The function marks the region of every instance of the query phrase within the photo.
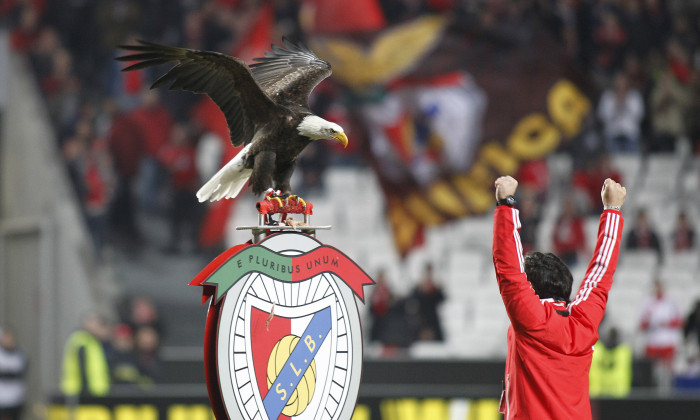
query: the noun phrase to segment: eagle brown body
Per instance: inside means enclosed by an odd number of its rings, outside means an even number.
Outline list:
[[[260,194],[272,186],[276,190],[287,193],[291,190],[290,181],[293,172],[296,166],[298,156],[311,141],[309,138],[299,134],[296,128],[307,114],[297,115],[290,114],[281,116],[288,124],[275,121],[257,132],[258,139],[254,138],[247,158],[245,162],[245,168],[254,170],[249,181],[254,194]],[[274,137],[281,137],[287,141],[278,142],[272,151],[267,144],[274,142]]]

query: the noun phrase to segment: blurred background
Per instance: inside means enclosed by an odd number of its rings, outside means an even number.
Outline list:
[[[314,204],[313,224],[334,226],[316,237],[344,251],[377,280],[361,310],[365,339],[365,367],[355,419],[500,419],[497,409],[504,366],[508,320],[497,289],[491,258],[493,179],[504,173],[519,179],[518,199],[524,250],[553,251],[567,262],[579,283],[595,245],[602,181],[609,176],[628,187],[622,250],[591,372],[591,393],[595,418],[697,418],[700,406],[700,254],[696,232],[700,224],[700,0],[357,0],[349,3],[314,0],[0,0],[0,419],[210,419],[202,360],[206,305],[201,306],[201,289],[186,285],[218,253],[251,237],[235,227],[257,223],[256,198],[246,188],[238,199],[199,205],[194,194],[201,184],[238,151],[230,145],[225,119],[208,97],[147,87],[167,68],[121,73],[118,45],[141,39],[170,45],[224,52],[251,62],[284,36],[302,40],[333,66],[334,75],[317,87],[311,97],[312,111],[343,126],[351,142],[346,150],[327,142],[315,142],[301,155],[292,189]]]

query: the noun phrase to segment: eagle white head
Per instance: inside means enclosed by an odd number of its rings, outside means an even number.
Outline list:
[[[344,147],[347,147],[348,141],[347,137],[342,127],[337,124],[333,123],[315,115],[310,115],[305,117],[297,127],[298,132],[312,140],[329,139],[336,140],[343,144]]]

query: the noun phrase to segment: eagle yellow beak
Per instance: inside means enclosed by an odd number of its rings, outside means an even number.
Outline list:
[[[339,141],[345,147],[347,147],[348,141],[348,139],[345,133],[343,132],[339,132],[341,133],[334,134],[332,137],[332,139]]]

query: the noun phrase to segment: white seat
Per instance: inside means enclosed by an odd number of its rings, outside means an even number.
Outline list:
[[[640,156],[633,154],[618,154],[612,156],[613,166],[621,172],[623,178],[622,183],[629,188],[629,187],[635,185],[638,179],[641,162]]]
[[[654,277],[654,272],[643,267],[638,267],[627,265],[619,266],[613,276],[613,289],[617,286],[624,288],[636,288],[642,290],[650,290]]]
[[[622,249],[620,252],[618,264],[618,269],[623,268],[627,268],[645,270],[653,271],[658,266],[658,255],[652,250],[634,250]],[[623,241],[627,240],[623,237]]]
[[[663,266],[663,270],[672,269],[670,270],[676,269],[691,272],[695,272],[700,265],[700,252],[697,250],[691,250],[680,252],[670,252],[665,255]]]
[[[679,186],[677,182],[682,163],[682,159],[674,154],[653,154],[648,157],[644,167],[642,169],[644,175],[642,184],[643,190],[650,191],[656,191],[661,192],[668,196],[672,195],[678,190]]]

